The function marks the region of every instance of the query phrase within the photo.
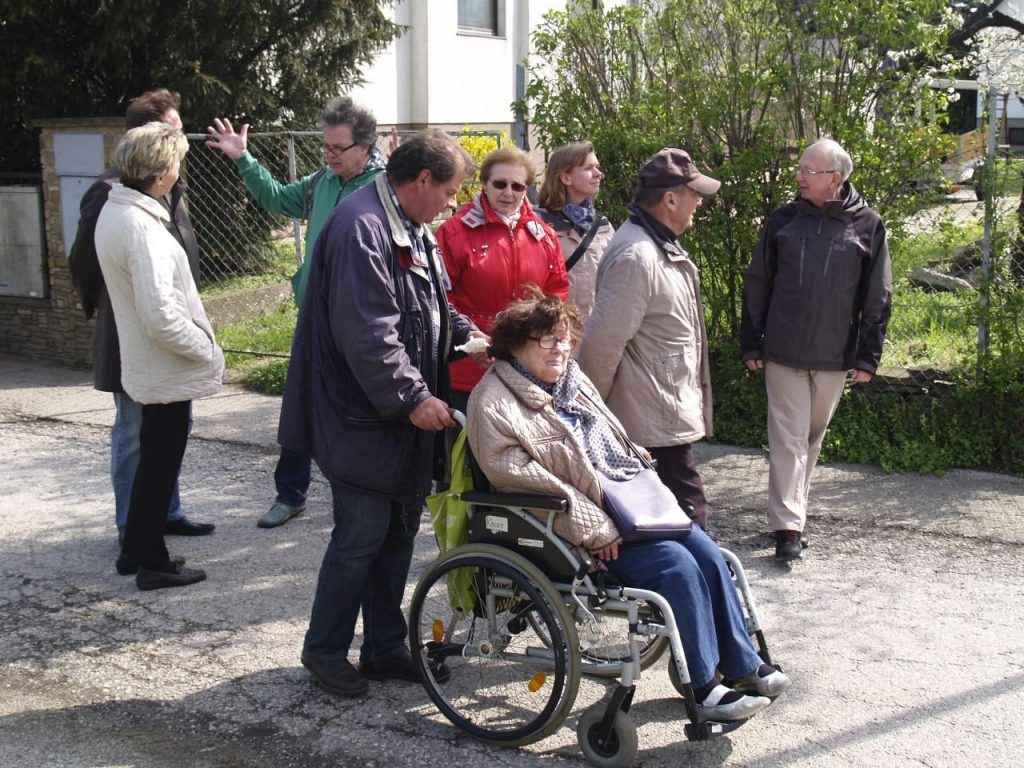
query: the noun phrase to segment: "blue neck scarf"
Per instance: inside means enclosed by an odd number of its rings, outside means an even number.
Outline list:
[[[568,202],[563,209],[562,213],[573,225],[581,234],[585,234],[591,228],[595,214],[594,202],[592,198],[588,198],[579,204]]]

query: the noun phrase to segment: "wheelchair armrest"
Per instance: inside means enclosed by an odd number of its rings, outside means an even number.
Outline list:
[[[565,512],[568,507],[567,500],[559,497],[515,493],[474,491],[467,491],[460,494],[461,500],[470,504],[504,507],[521,507],[539,510],[559,512]]]

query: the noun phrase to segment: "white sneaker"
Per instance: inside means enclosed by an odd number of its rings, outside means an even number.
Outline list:
[[[745,692],[754,692],[764,697],[774,698],[780,695],[788,689],[792,683],[791,679],[780,670],[763,663],[758,669],[738,680],[733,685],[734,690]],[[766,668],[771,669],[769,673],[761,675],[761,672]]]
[[[747,719],[771,704],[771,700],[763,696],[739,694],[739,698],[728,703],[720,703],[728,694],[739,693],[719,683],[698,705],[698,716],[700,720],[734,721]]]

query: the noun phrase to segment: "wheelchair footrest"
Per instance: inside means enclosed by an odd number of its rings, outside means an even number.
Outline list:
[[[709,720],[696,723],[689,722],[684,725],[684,732],[688,740],[693,741],[705,741],[715,737],[720,736],[735,730],[744,724],[747,720],[729,721],[722,721]]]

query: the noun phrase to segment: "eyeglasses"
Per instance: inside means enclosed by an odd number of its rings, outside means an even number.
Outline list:
[[[795,168],[796,175],[802,175],[811,177],[823,174],[829,174],[837,172],[837,169],[825,170],[814,170],[802,165],[797,165]]]
[[[324,143],[320,145],[323,152],[328,155],[335,156],[339,156],[349,150],[359,145],[360,143],[356,142],[344,147]]]
[[[532,340],[536,341],[541,349],[545,350],[549,350],[553,349],[557,346],[570,350],[574,349],[576,345],[576,339],[571,337],[565,338],[560,338],[550,334],[539,337],[528,337]]]
[[[505,180],[491,180],[488,182],[498,190],[504,190],[506,187],[511,186],[512,190],[517,193],[522,193],[527,189],[527,185],[523,183]]]

